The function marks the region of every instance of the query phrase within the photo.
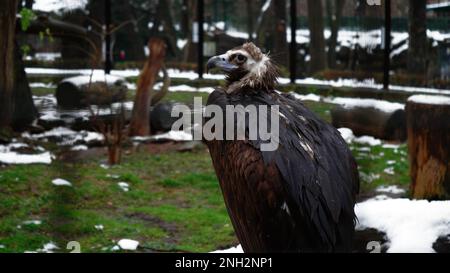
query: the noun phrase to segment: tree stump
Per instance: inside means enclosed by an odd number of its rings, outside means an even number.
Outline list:
[[[408,146],[410,158],[410,173],[412,181],[411,188],[412,197],[419,199],[450,199],[450,97],[417,95],[409,98],[406,108],[407,119]]]
[[[332,123],[334,127],[339,128],[343,127],[352,129],[353,133],[357,136],[367,135],[386,140],[391,140],[406,141],[406,121],[405,112],[402,108],[394,111],[384,111],[380,109],[372,107],[355,107],[347,108],[338,105],[332,109],[331,113],[332,117]]]

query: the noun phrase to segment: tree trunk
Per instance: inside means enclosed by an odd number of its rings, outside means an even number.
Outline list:
[[[22,53],[16,41],[14,52],[14,82],[15,80],[14,87],[13,96],[14,108],[12,120],[12,124],[13,129],[20,131],[24,129],[35,120],[38,116],[38,112],[34,104],[31,90],[25,70],[25,67],[22,58]]]
[[[311,73],[315,73],[322,70],[326,69],[326,61],[325,42],[324,33],[323,14],[322,1],[312,0],[307,0],[308,18],[308,22],[310,33],[310,52],[311,60],[310,67]]]
[[[150,55],[139,78],[136,96],[135,98],[129,133],[130,136],[144,136],[150,134],[149,110],[151,103],[150,99],[152,95],[153,88],[158,74],[163,64],[166,51],[166,44],[162,39],[156,38],[151,38],[148,45],[150,51]]]
[[[427,60],[427,45],[426,22],[426,8],[427,0],[409,0],[409,40],[408,59],[407,66],[410,73],[418,74],[422,74],[426,72]]]
[[[361,136],[366,135],[373,136],[380,139],[389,140],[406,141],[406,120],[405,111],[402,109],[390,112],[384,111],[371,107],[361,107],[347,108],[340,106],[335,106],[331,112],[333,126],[337,128],[350,128],[356,136]]]
[[[428,98],[423,99],[416,96],[409,99],[406,107],[407,117],[408,147],[410,158],[410,173],[412,181],[411,188],[412,197],[419,199],[450,199],[450,123],[448,118],[450,117],[450,98],[441,98],[448,103],[436,104],[430,103]]]
[[[0,30],[1,34],[0,43],[0,53],[2,57],[0,59],[0,128],[10,127],[13,115],[13,102],[14,74],[15,71],[14,66],[14,43],[15,37],[16,15],[18,3],[17,0],[12,1],[2,1],[0,5]]]
[[[329,21],[329,26],[331,30],[331,35],[329,40],[328,59],[328,66],[333,69],[336,68],[336,50],[338,34],[339,29],[343,10],[345,4],[345,0],[337,0],[333,1],[331,0],[327,0],[326,4],[327,6],[327,10]]]

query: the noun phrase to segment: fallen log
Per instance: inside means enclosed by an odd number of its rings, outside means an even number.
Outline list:
[[[350,128],[356,136],[368,135],[380,139],[389,140],[406,141],[406,121],[405,112],[403,109],[399,109],[392,111],[386,111],[373,107],[351,107],[351,108],[338,105],[332,109],[331,113],[333,126],[337,128]]]
[[[79,76],[65,79],[58,84],[55,95],[59,106],[63,108],[76,109],[91,105],[106,105],[125,100],[128,89],[123,78],[108,75],[107,77],[95,77],[91,78],[88,74],[84,76]]]
[[[450,199],[450,97],[417,95],[409,98],[406,107],[408,142],[408,146],[410,161],[410,175],[412,180],[411,189],[412,197],[419,199]]]

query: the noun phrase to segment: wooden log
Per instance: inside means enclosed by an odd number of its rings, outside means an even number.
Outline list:
[[[332,109],[331,113],[332,117],[332,124],[337,128],[350,128],[356,136],[368,135],[380,139],[389,140],[406,141],[406,122],[405,111],[402,109],[398,109],[394,111],[384,111],[380,109],[372,107],[353,107],[349,108],[338,105]]]
[[[79,76],[65,79],[58,84],[55,95],[59,106],[63,108],[79,108],[91,105],[107,105],[116,102],[122,101],[126,98],[126,94],[128,90],[124,80],[120,77],[108,76],[106,78],[106,83],[104,77],[95,77],[91,79],[87,74],[86,76]]]
[[[411,188],[412,197],[419,199],[450,199],[450,97],[417,95],[409,98],[406,107],[408,142],[409,155],[410,159],[410,173],[412,181]]]

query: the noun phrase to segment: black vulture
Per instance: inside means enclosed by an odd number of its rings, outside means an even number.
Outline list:
[[[221,69],[226,75],[226,88],[217,88],[208,98],[207,106],[217,105],[224,111],[230,106],[265,106],[269,113],[271,106],[278,106],[279,124],[277,149],[261,149],[269,141],[258,134],[254,139],[249,137],[249,120],[246,116],[245,137],[239,140],[223,137],[206,141],[222,191],[227,209],[237,236],[245,252],[351,252],[356,219],[354,208],[356,196],[359,190],[359,177],[356,163],[346,143],[335,128],[320,119],[301,102],[288,94],[283,94],[275,90],[279,73],[277,67],[268,56],[252,43],[247,43],[231,50],[222,55],[211,58],[206,65],[208,70],[215,68]],[[230,124],[223,120],[224,132],[229,129]],[[239,126],[236,120],[231,126]]]

